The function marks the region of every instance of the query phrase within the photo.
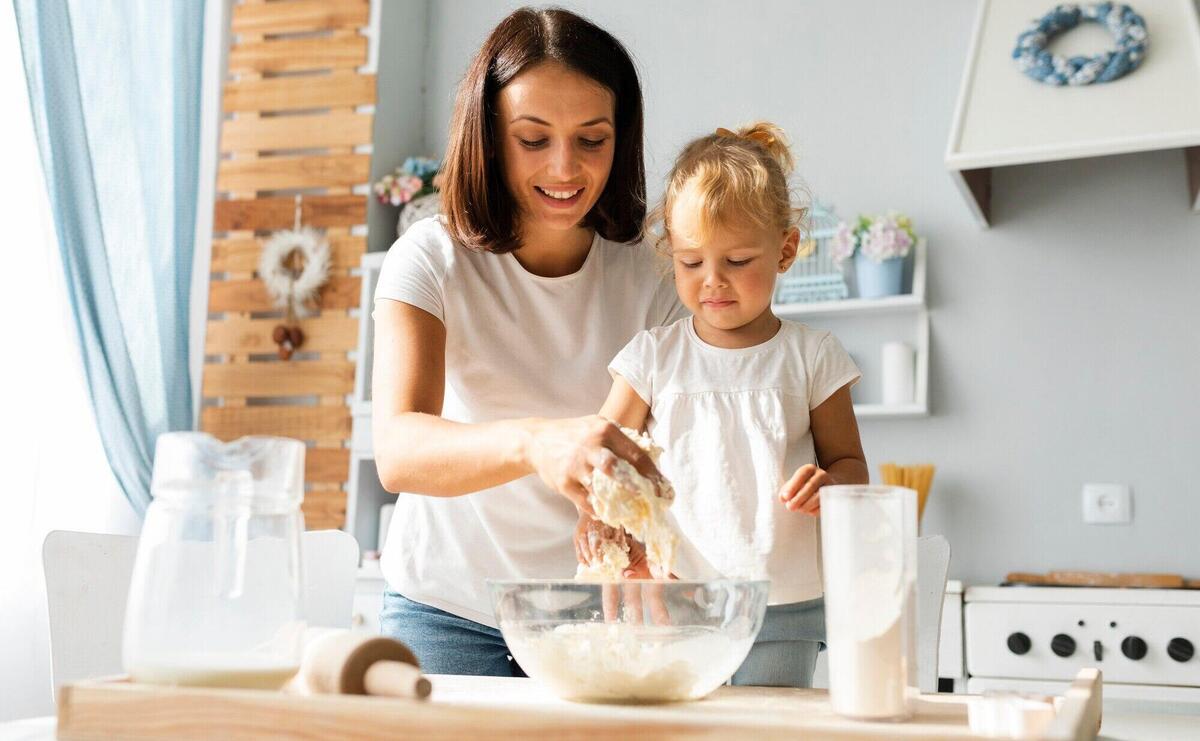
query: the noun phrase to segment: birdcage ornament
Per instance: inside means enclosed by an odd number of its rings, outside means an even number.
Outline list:
[[[777,280],[774,301],[779,304],[804,303],[847,299],[849,292],[845,277],[834,261],[830,242],[840,221],[831,209],[815,202],[809,213],[809,226],[800,245],[797,257],[790,268]]]

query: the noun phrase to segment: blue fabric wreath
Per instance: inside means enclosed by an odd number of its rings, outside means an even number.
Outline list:
[[[1148,41],[1145,20],[1127,5],[1104,2],[1082,6],[1071,4],[1059,5],[1036,21],[1018,36],[1017,43],[1012,55],[1019,69],[1033,79],[1055,86],[1068,85],[1076,86],[1113,81],[1136,69],[1145,57]],[[1080,56],[1066,57],[1049,53],[1045,48],[1053,37],[1076,27],[1082,20],[1104,24],[1116,41],[1116,48],[1090,57]]]

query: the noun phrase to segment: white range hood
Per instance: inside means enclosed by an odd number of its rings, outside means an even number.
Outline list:
[[[1195,0],[1131,0],[1130,4],[1146,21],[1149,38],[1147,58],[1136,70],[1113,82],[1075,87],[1055,87],[1032,80],[1019,71],[1011,55],[1019,33],[1054,6],[1046,0],[981,0],[944,161],[980,226],[989,227],[993,169],[1000,167],[1164,149],[1182,149],[1187,160],[1189,202],[1194,210],[1200,211],[1200,27]],[[1093,53],[1111,37],[1094,23],[1083,23],[1060,38],[1061,47],[1050,46],[1055,53]]]

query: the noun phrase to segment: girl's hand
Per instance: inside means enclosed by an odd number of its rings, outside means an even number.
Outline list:
[[[524,456],[527,463],[551,489],[569,499],[580,511],[590,515],[595,514],[587,500],[591,478],[596,469],[611,475],[617,459],[624,459],[633,465],[642,475],[655,480],[661,479],[661,475],[647,454],[623,433],[617,425],[597,415],[590,415],[580,418],[536,420],[531,423],[530,434],[525,444]]]
[[[579,563],[590,566],[594,561],[600,559],[601,547],[604,543],[616,543],[628,552],[628,539],[624,530],[611,527],[581,511],[574,531],[574,543],[577,559]]]
[[[590,565],[600,557],[601,545],[606,542],[616,542],[627,552],[630,564],[621,574],[626,579],[651,578],[644,545],[635,539],[622,529],[613,528],[581,512],[574,535],[574,544],[578,562],[585,565]]]
[[[797,511],[816,517],[819,513],[820,505],[818,493],[822,486],[831,485],[837,483],[827,471],[814,464],[807,464],[800,467],[781,488],[779,494],[779,499],[789,511]]]

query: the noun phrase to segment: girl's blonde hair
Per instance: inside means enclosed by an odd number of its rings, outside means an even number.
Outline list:
[[[789,179],[795,162],[782,128],[770,122],[759,121],[732,131],[723,128],[689,143],[679,155],[669,175],[662,200],[650,217],[659,226],[658,249],[669,252],[672,225],[670,218],[676,204],[684,203],[698,211],[699,234],[688,234],[689,239],[702,239],[715,228],[737,224],[751,223],[759,227],[782,231],[802,226],[807,209],[793,207]]]

